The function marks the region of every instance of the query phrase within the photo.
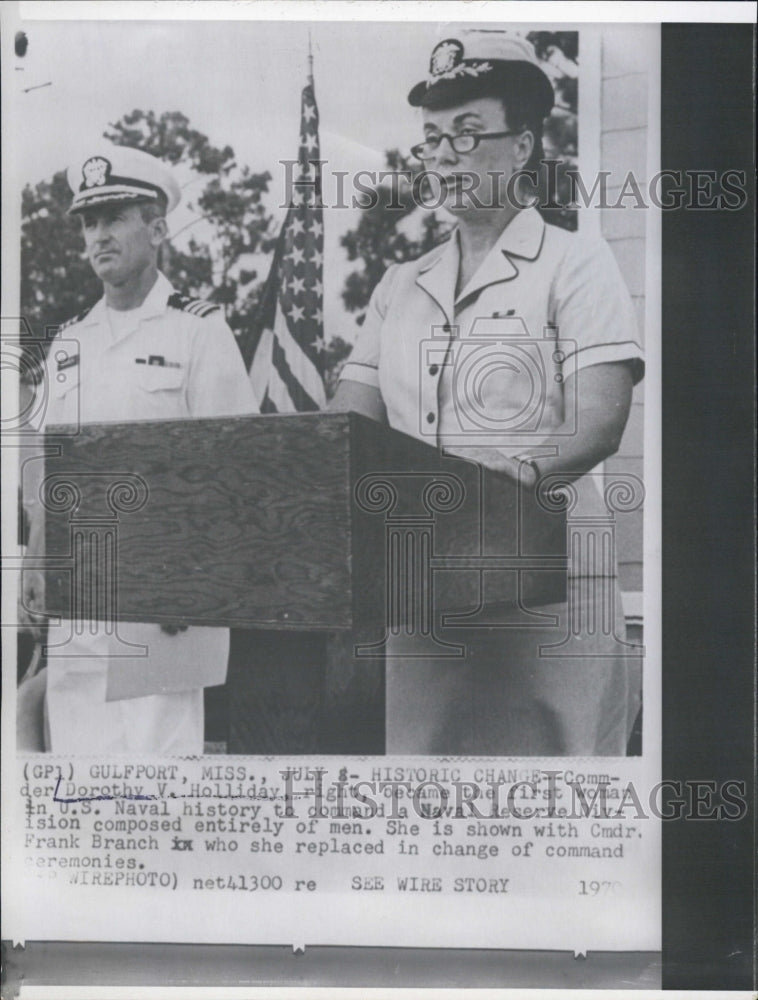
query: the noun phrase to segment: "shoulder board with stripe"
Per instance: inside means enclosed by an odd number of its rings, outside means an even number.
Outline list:
[[[220,306],[201,299],[197,299],[177,293],[173,293],[168,300],[167,307],[187,312],[200,317],[205,317],[214,312],[219,310]]]
[[[82,321],[91,311],[96,303],[93,303],[79,313],[63,323],[57,328],[59,333],[64,330]]]

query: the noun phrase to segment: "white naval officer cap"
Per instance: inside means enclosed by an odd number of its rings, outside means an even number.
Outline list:
[[[447,24],[442,31],[442,39],[433,48],[426,78],[415,85],[407,97],[412,106],[428,106],[467,100],[476,97],[498,93],[507,94],[510,87],[531,94],[541,117],[547,117],[554,104],[554,93],[551,82],[540,65],[533,44],[523,35],[514,31],[499,29],[469,28]]]
[[[68,214],[79,212],[87,208],[107,203],[120,202],[155,201],[162,196],[167,202],[167,212],[171,212],[179,203],[181,196],[180,188],[169,165],[144,151],[130,147],[111,145],[88,151],[87,155],[77,159],[67,170],[67,181],[74,195]]]

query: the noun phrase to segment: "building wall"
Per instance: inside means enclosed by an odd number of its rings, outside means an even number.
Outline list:
[[[608,184],[608,204],[614,204],[628,171],[633,171],[643,191],[647,176],[649,43],[644,33],[649,32],[649,26],[626,25],[624,31],[613,29],[601,32],[601,92],[600,169],[612,172]],[[601,232],[612,248],[628,286],[637,313],[640,336],[645,337],[645,289],[646,211],[633,208],[634,199],[627,198],[623,209],[601,209]],[[643,537],[643,513],[641,509],[618,517],[618,555],[621,590],[628,594],[642,591]],[[645,384],[644,379],[635,389],[629,421],[618,454],[605,462],[605,473],[621,472],[632,473],[643,479],[643,419]]]

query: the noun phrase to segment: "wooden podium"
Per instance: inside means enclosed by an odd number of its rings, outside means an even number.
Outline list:
[[[202,420],[83,425],[75,435],[47,430],[59,454],[46,460],[42,498],[46,510],[47,612],[65,617],[232,627],[233,637],[228,689],[230,724],[228,747],[232,753],[383,752],[383,644],[392,633],[412,634],[438,656],[461,655],[444,640],[445,624],[497,620],[498,608],[530,608],[566,598],[566,525],[561,504],[547,503],[509,479],[354,414],[317,413]]]

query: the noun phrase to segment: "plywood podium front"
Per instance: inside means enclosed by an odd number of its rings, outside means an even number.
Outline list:
[[[228,688],[229,753],[381,753],[383,749],[383,661],[385,640],[400,630],[443,652],[445,624],[492,613],[499,607],[536,606],[564,599],[566,584],[566,521],[560,503],[549,503],[507,478],[352,413],[311,413],[200,420],[89,424],[77,428],[51,428],[42,494],[46,512],[46,600],[48,613],[74,617],[233,628]]]

